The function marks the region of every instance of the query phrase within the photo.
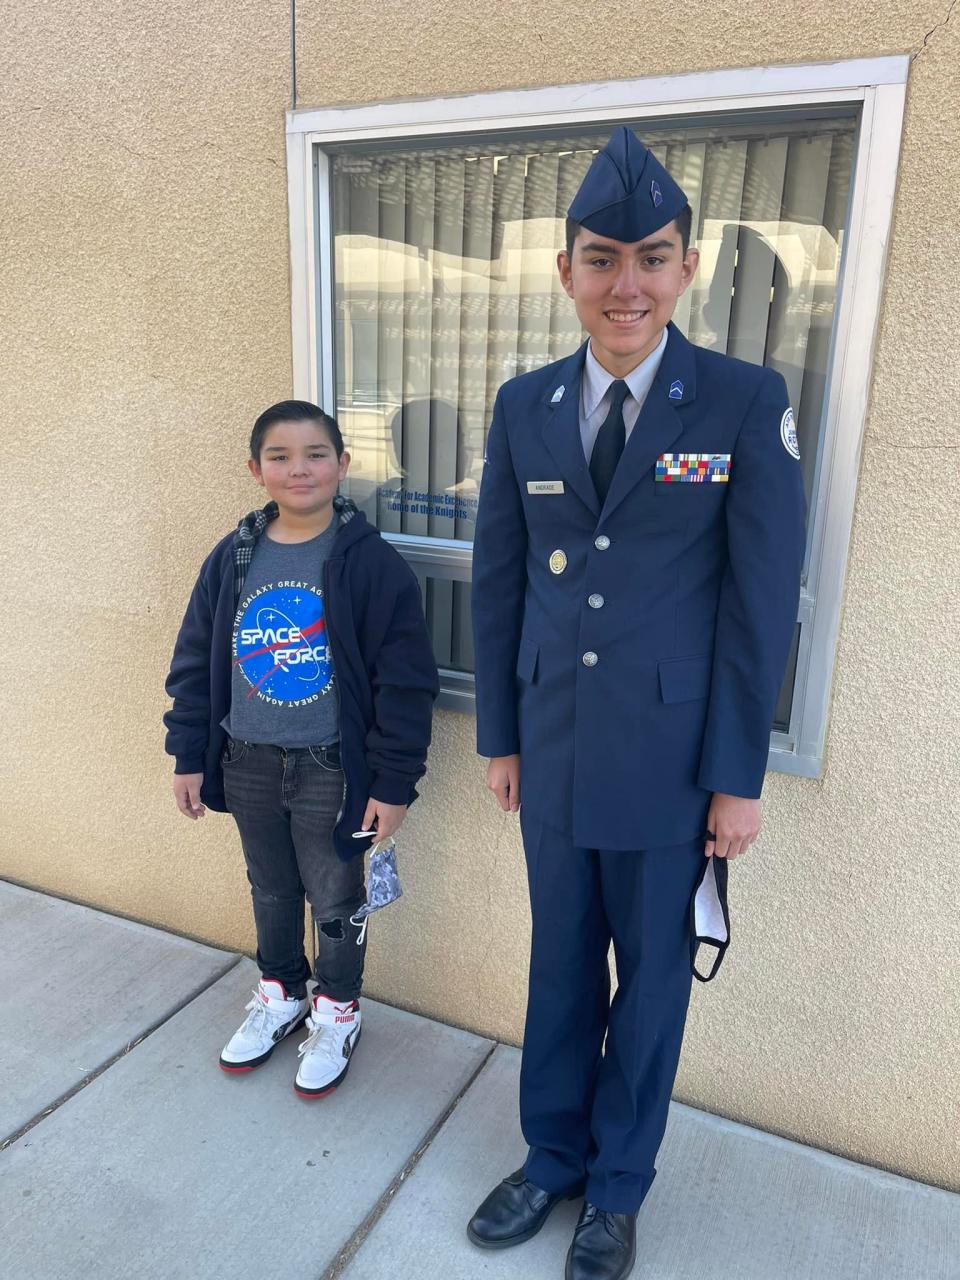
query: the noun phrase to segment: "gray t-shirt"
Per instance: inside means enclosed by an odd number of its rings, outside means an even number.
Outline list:
[[[234,624],[231,710],[222,725],[234,739],[287,747],[333,744],[339,740],[339,701],[326,625],[322,587],[322,567],[330,553],[339,523],[335,518],[328,530],[308,541],[292,544],[272,541],[265,533],[258,541],[243,586]]]

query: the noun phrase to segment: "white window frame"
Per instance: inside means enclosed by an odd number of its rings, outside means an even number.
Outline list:
[[[825,402],[825,418],[810,510],[805,582],[798,614],[801,634],[789,731],[772,733],[768,768],[815,778],[821,772],[853,512],[897,176],[909,60],[907,55],[819,64],[754,68],[365,105],[288,111],[286,128],[289,212],[294,394],[335,412],[333,280],[333,249],[330,210],[330,164],[325,148],[333,144],[391,139],[411,140],[567,124],[579,126],[634,116],[641,120],[747,110],[862,104]],[[392,533],[385,535],[417,569],[437,578],[470,581],[473,545],[462,541]],[[443,671],[441,706],[473,710],[473,676]]]

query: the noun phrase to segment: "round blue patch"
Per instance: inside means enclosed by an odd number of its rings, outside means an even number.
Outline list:
[[[239,665],[250,688],[247,696],[283,703],[299,702],[327,692],[332,683],[333,669],[325,623],[322,595],[315,589],[301,585],[272,589],[249,598],[240,606],[234,646],[234,663]]]

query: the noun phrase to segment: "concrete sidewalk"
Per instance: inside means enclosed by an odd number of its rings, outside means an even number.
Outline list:
[[[3,1224],[2,1274],[16,1280],[114,1279],[347,1280],[559,1280],[578,1205],[561,1205],[535,1240],[516,1250],[487,1255],[468,1245],[464,1221],[493,1183],[523,1161],[516,1112],[518,1051],[367,999],[363,1043],[344,1088],[322,1102],[306,1103],[292,1093],[297,1036],[284,1042],[263,1069],[248,1076],[228,1077],[215,1068],[219,1050],[238,1022],[258,974],[249,960],[0,881],[0,930],[20,972],[50,975],[37,981],[9,980],[0,994],[3,1042],[0,1058],[0,1220]],[[684,1107],[673,1106],[658,1179],[639,1217],[640,1255],[633,1280],[960,1280],[960,1197],[885,1174]]]

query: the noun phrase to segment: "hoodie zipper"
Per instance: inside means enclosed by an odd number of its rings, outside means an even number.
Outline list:
[[[341,758],[342,788],[341,805],[335,819],[334,831],[339,824],[346,809],[347,793],[347,780],[346,771],[343,766],[342,696],[338,687],[337,696],[338,724],[338,740]],[[324,562],[322,574],[324,595],[324,612],[330,644],[331,654],[333,650],[333,633],[329,613],[329,573],[330,557]],[[337,663],[334,657],[334,670],[336,679]]]

